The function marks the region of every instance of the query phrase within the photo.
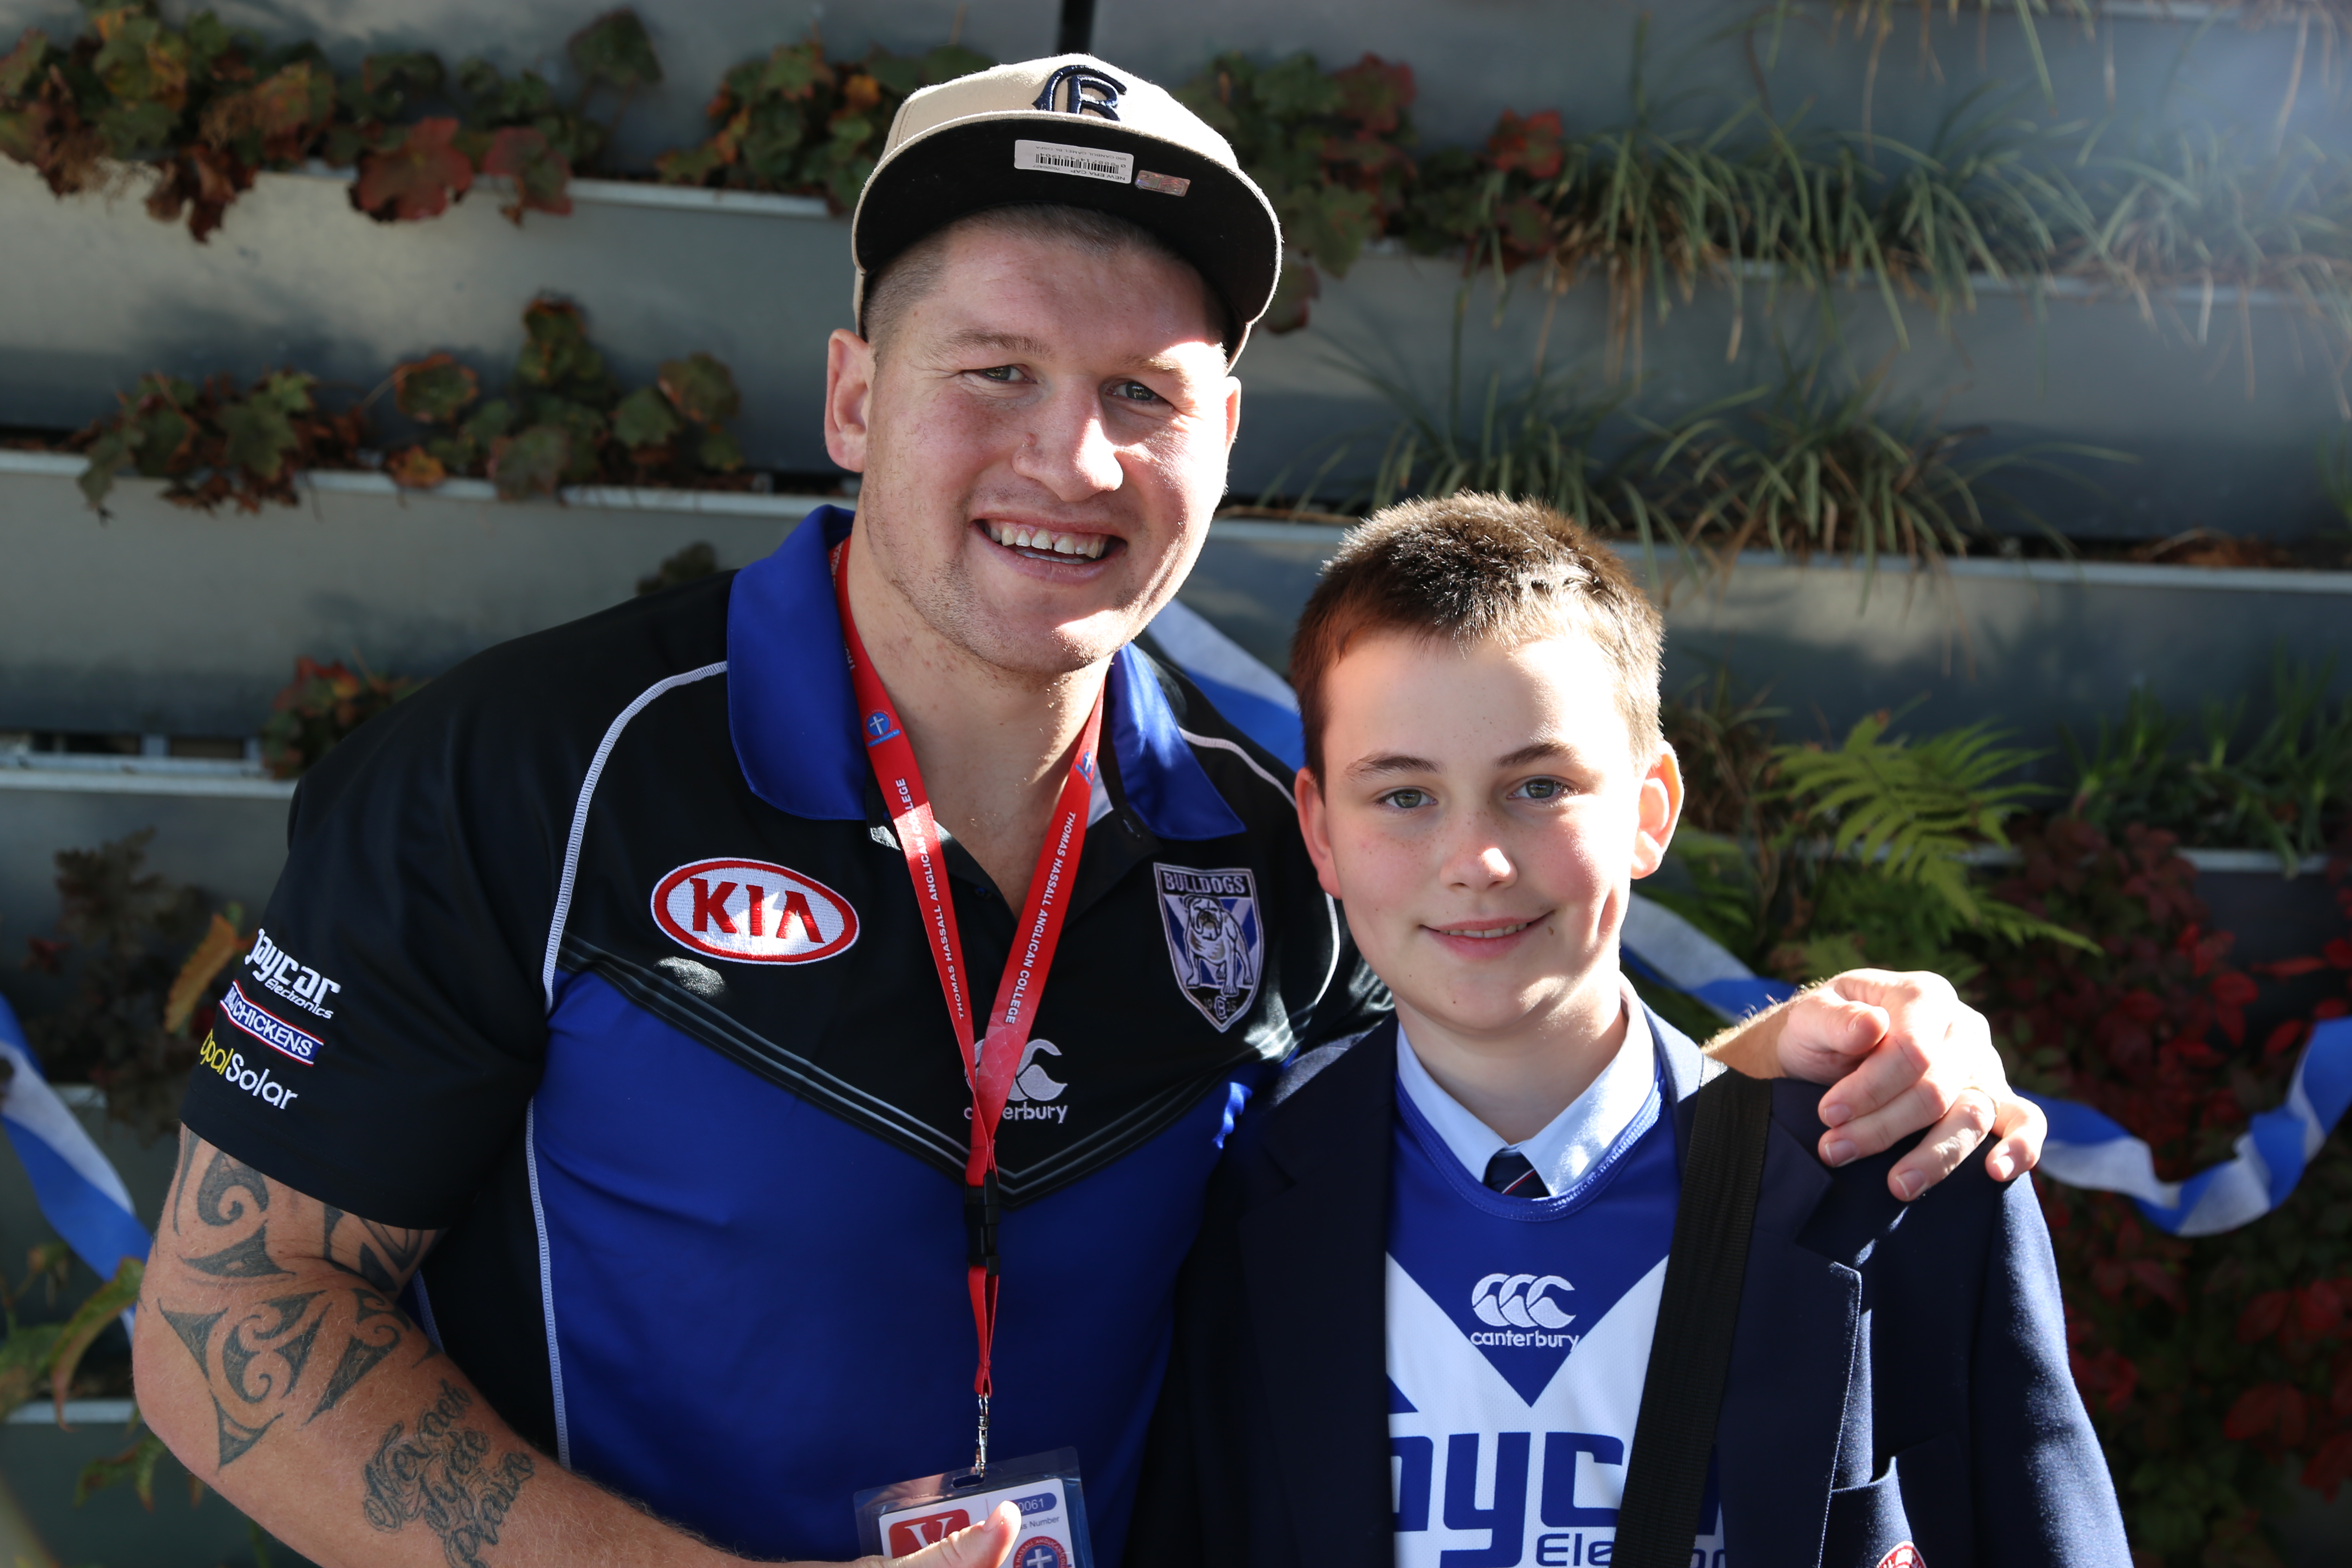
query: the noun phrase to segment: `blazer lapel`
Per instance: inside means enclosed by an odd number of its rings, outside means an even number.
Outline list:
[[[1832,1184],[1803,1131],[1812,1127],[1819,1088],[1785,1079],[1776,1089],[1774,1113],[1717,1432],[1717,1463],[1727,1544],[1743,1568],[1812,1568],[1818,1563],[1847,1406],[1853,1390],[1861,1282],[1855,1271],[1801,1247],[1796,1239]],[[1689,1099],[1701,1073],[1697,1049],[1653,1017],[1674,1090],[1678,1157],[1687,1144],[1695,1110]]]
[[[1268,1127],[1263,1152],[1295,1184],[1246,1214],[1238,1226],[1242,1264],[1280,1474],[1269,1479],[1284,1489],[1298,1561],[1338,1568],[1386,1568],[1393,1560],[1384,1338],[1385,1264],[1395,1076],[1395,1027],[1390,1020],[1322,1071]],[[1350,1521],[1351,1528],[1336,1538],[1325,1521]]]

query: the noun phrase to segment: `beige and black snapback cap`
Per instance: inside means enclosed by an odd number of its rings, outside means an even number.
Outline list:
[[[1280,271],[1281,243],[1278,218],[1265,194],[1241,169],[1226,140],[1162,89],[1087,55],[1070,54],[992,68],[917,91],[899,109],[853,217],[854,301],[861,331],[866,280],[921,238],[961,217],[984,209],[1036,203],[1097,208],[1150,229],[1193,264],[1223,299],[1243,339],[1271,301]]]

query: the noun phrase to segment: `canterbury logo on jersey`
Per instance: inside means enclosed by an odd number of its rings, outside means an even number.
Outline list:
[[[1490,1323],[1507,1333],[1472,1333],[1472,1344],[1508,1344],[1549,1350],[1577,1342],[1570,1335],[1556,1333],[1510,1333],[1510,1328],[1565,1328],[1577,1320],[1573,1311],[1561,1311],[1550,1294],[1555,1287],[1568,1291],[1577,1288],[1558,1274],[1490,1274],[1470,1289],[1470,1309],[1483,1323]]]
[[[1042,1054],[1060,1058],[1060,1048],[1044,1038],[1034,1038],[1026,1043],[1003,1111],[1003,1121],[1050,1121],[1059,1125],[1066,1121],[1068,1107],[1045,1103],[1058,1099],[1067,1086],[1051,1077],[1045,1064],[1037,1059]],[[963,1113],[968,1121],[972,1111],[967,1107]]]
[[[806,963],[836,956],[856,942],[859,921],[848,900],[816,880],[772,863],[715,858],[676,868],[657,883],[650,902],[655,923],[673,941],[697,953],[735,962],[774,963]]]

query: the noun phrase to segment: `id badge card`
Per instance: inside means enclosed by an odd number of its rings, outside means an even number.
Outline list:
[[[1001,1503],[1012,1502],[1021,1513],[1020,1531],[1004,1563],[1006,1568],[1094,1568],[1076,1452],[1064,1449],[991,1464],[983,1476],[964,1468],[857,1492],[853,1499],[863,1552],[893,1559],[911,1554],[957,1531],[982,1521]]]

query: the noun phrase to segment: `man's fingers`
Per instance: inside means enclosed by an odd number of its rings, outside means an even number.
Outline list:
[[[1882,1151],[1897,1136],[1935,1121],[1951,1109],[1950,1098],[1928,1050],[1915,1037],[1893,1035],[1823,1095],[1818,1114],[1833,1131],[1847,1134],[1855,1157]],[[1906,1112],[1909,1120],[1895,1124]]]
[[[1989,1094],[1979,1089],[1963,1089],[1950,1110],[1913,1150],[1895,1164],[1887,1176],[1889,1190],[1906,1203],[1953,1172],[1980,1142],[1994,1123],[1994,1108]]]
[[[2005,1182],[2020,1173],[2035,1167],[2048,1129],[2046,1116],[2037,1105],[2013,1095],[2003,1102],[1993,1122],[1994,1145],[1985,1160],[1988,1173],[1995,1181]]]
[[[911,1554],[888,1560],[891,1568],[1000,1568],[1020,1532],[1020,1514],[1011,1502],[1002,1502],[983,1520],[953,1532]]]

